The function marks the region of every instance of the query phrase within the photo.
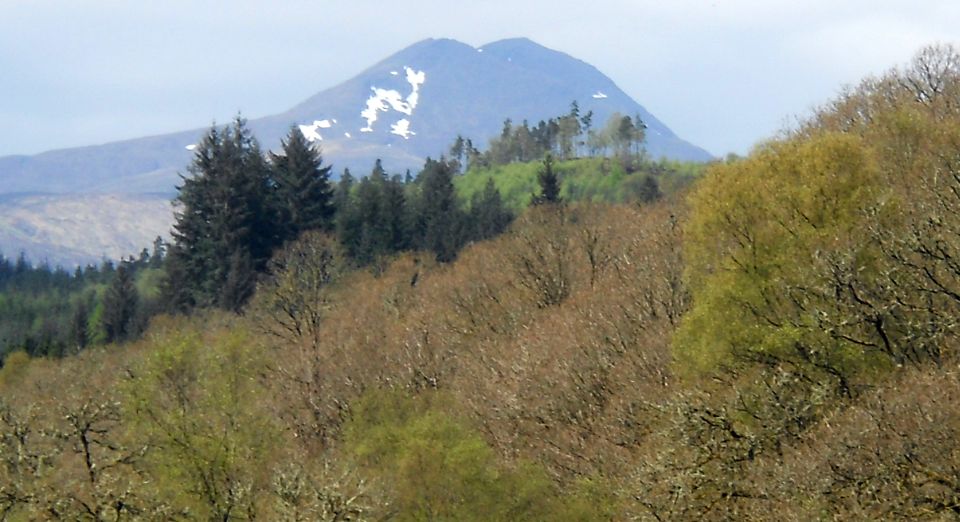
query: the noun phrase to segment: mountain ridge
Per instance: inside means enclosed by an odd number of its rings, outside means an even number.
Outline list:
[[[537,121],[563,114],[576,99],[584,111],[595,110],[595,122],[602,124],[610,113],[640,114],[649,127],[647,148],[653,157],[706,161],[711,154],[681,139],[595,67],[565,53],[547,48],[521,36],[496,41],[476,48],[451,38],[428,38],[415,43],[370,66],[357,75],[305,99],[283,112],[249,120],[249,125],[265,149],[274,149],[292,126],[328,121],[331,126],[321,143],[325,158],[339,174],[345,166],[363,173],[380,157],[392,172],[418,168],[426,157],[441,155],[458,134],[472,138],[479,146],[498,133],[504,119]],[[193,155],[186,147],[196,142],[210,127],[205,127],[92,145],[52,150],[37,154],[0,157],[0,184],[5,192],[101,193],[117,191],[131,193],[172,192]],[[411,91],[403,81],[404,66],[424,74],[417,106],[408,114],[401,114],[391,108],[373,113],[384,119],[363,133],[362,109],[371,99],[371,89],[395,90],[402,95]],[[392,134],[388,123],[410,131],[405,137]],[[604,98],[590,98],[599,93]]]

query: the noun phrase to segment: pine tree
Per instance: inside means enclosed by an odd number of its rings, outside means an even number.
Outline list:
[[[633,122],[634,128],[632,138],[634,148],[634,152],[638,160],[642,158],[644,151],[644,143],[646,139],[646,132],[647,126],[638,113],[634,117]]]
[[[249,254],[242,250],[237,250],[231,254],[228,271],[221,290],[218,296],[219,300],[218,305],[225,310],[239,313],[246,302],[253,294],[256,282],[256,274]]]
[[[343,247],[348,256],[352,258],[359,246],[362,224],[359,214],[355,186],[355,180],[348,169],[345,169],[335,190],[334,203],[336,210],[335,219],[336,235],[339,242]]]
[[[149,259],[149,268],[158,268],[162,267],[167,248],[163,240],[160,236],[157,236],[153,243],[153,249]]]
[[[348,168],[345,168],[334,190],[333,202],[334,210],[335,222],[339,221],[339,216],[343,213],[350,203],[350,199],[355,180]]]
[[[475,194],[471,203],[469,218],[471,233],[470,239],[476,241],[492,238],[502,233],[513,219],[512,213],[505,207],[500,193],[491,177],[487,181],[483,192]]]
[[[101,325],[103,329],[106,343],[126,341],[136,332],[132,332],[132,320],[135,314],[139,298],[131,273],[126,264],[121,264],[117,269],[113,280],[104,295],[102,305]]]
[[[315,229],[331,230],[333,226],[334,206],[334,192],[330,182],[331,166],[322,166],[322,157],[319,149],[306,140],[302,133],[294,126],[282,142],[282,154],[269,153],[275,187],[275,202],[279,216],[281,233],[286,240],[295,238],[304,231]]]
[[[348,254],[361,265],[367,265],[389,252],[390,233],[389,226],[383,218],[384,210],[384,186],[386,182],[386,174],[378,158],[370,175],[361,180],[357,188],[355,214],[351,217],[359,224],[358,229],[359,235],[347,247]]]
[[[451,159],[456,162],[456,169],[459,174],[464,171],[466,156],[466,143],[462,135],[458,135],[450,150]]]
[[[533,205],[552,204],[557,204],[561,203],[559,179],[553,168],[553,160],[552,155],[548,154],[543,161],[543,166],[538,175],[538,182],[540,186],[540,194],[534,197],[532,201]]]
[[[647,174],[642,180],[637,192],[637,195],[640,202],[645,203],[650,203],[662,198],[662,193],[659,187],[659,184],[654,176]]]
[[[88,325],[89,317],[89,311],[85,300],[82,296],[77,302],[72,314],[70,326],[70,344],[78,351],[83,349],[89,344],[90,336]]]
[[[170,307],[214,306],[233,302],[233,296],[222,295],[231,272],[235,278],[234,259],[247,259],[254,272],[262,271],[275,248],[283,241],[284,234],[278,224],[277,214],[269,197],[276,185],[270,177],[270,171],[257,143],[241,118],[237,118],[232,126],[222,129],[212,128],[201,141],[189,170],[191,176],[183,178],[176,201],[179,207],[173,232],[174,244],[170,247],[164,294]]]
[[[386,180],[382,194],[381,218],[386,225],[389,251],[398,252],[408,248],[408,212],[403,179],[398,175]]]
[[[453,167],[445,160],[435,161],[428,158],[423,170],[418,177],[419,190],[419,200],[413,227],[413,233],[417,247],[433,252],[438,261],[447,262],[454,260],[463,240],[461,231],[464,221],[464,215],[458,204],[453,183]]]

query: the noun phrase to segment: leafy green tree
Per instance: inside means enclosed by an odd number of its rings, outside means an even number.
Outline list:
[[[791,368],[804,382],[822,383],[840,394],[850,394],[855,381],[890,364],[882,349],[870,347],[879,340],[873,320],[880,317],[887,326],[896,323],[875,303],[861,322],[845,305],[863,297],[857,282],[863,278],[875,281],[880,271],[878,250],[861,231],[871,223],[883,223],[894,210],[894,204],[876,206],[887,198],[869,148],[856,136],[828,132],[810,139],[771,144],[744,161],[716,166],[691,197],[692,214],[686,226],[687,271],[694,304],[674,338],[675,354],[684,371],[714,369],[728,365],[760,363]],[[856,279],[847,271],[846,266],[856,266]]]
[[[183,328],[160,337],[154,350],[144,357],[125,387],[124,411],[146,449],[139,464],[152,478],[152,493],[179,512],[189,512],[195,519],[218,520],[252,520],[261,509],[258,499],[268,488],[270,456],[282,446],[281,435],[262,400],[265,390],[258,376],[266,362],[242,329],[212,331],[206,324],[202,334],[199,327]]]
[[[509,470],[499,464],[493,451],[475,431],[446,411],[441,398],[426,396],[414,400],[395,392],[372,392],[354,405],[352,419],[345,429],[345,436],[351,456],[386,490],[386,505],[391,506],[389,518],[400,520],[526,520],[567,519],[553,487],[543,470],[530,464]]]

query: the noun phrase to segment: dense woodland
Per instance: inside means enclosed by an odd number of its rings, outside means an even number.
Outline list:
[[[322,230],[335,235],[354,268],[379,266],[397,252],[428,250],[440,261],[451,261],[464,245],[501,234],[519,212],[531,204],[540,190],[541,161],[497,163],[495,152],[503,137],[494,139],[488,152],[476,153],[482,160],[464,174],[464,143],[472,149],[472,142],[458,138],[451,148],[450,159],[428,160],[418,175],[388,175],[378,160],[369,174],[357,178],[346,170],[335,184],[331,181],[331,166],[324,166],[319,152],[294,128],[278,153],[263,153],[241,118],[231,125],[211,128],[185,178],[177,202],[181,210],[171,246],[158,239],[136,257],[68,271],[42,263],[35,267],[21,256],[15,261],[0,256],[0,365],[7,353],[21,350],[32,356],[58,356],[74,353],[89,346],[129,340],[141,335],[151,317],[162,312],[185,313],[197,308],[218,307],[238,312],[250,297],[258,280],[267,270],[267,261],[276,250],[306,230]],[[611,157],[575,158],[550,165],[563,198],[570,201],[650,202],[694,179],[701,165],[649,160],[638,147]],[[563,142],[578,143],[597,134],[585,127],[575,136],[551,131],[538,139],[543,143],[539,156],[563,152]],[[571,115],[539,123],[540,128],[551,129],[577,115],[575,103]],[[615,114],[611,122],[625,119]]]
[[[560,161],[561,153],[526,164],[471,166],[465,175],[457,158],[430,161],[416,177],[344,176],[336,187],[308,146],[300,164],[294,132],[277,155],[263,155],[240,123],[210,131],[180,192],[181,211],[174,241],[162,262],[160,307],[139,339],[87,348],[60,359],[11,352],[0,372],[0,520],[810,520],[955,519],[960,513],[960,387],[956,331],[960,297],[960,54],[950,45],[923,49],[911,63],[850,88],[795,127],[743,157],[713,164],[703,173],[637,157]],[[535,185],[526,195],[503,196],[510,172]],[[582,191],[591,176],[619,176],[609,191]],[[121,288],[119,267],[111,278],[91,272],[89,283]],[[19,262],[4,262],[2,274],[16,273]]]

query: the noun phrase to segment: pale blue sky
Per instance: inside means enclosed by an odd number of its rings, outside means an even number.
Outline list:
[[[226,121],[240,110],[248,118],[280,112],[321,90],[341,82],[405,46],[428,37],[451,37],[475,46],[506,37],[524,36],[593,64],[680,135],[718,155],[747,152],[754,143],[769,136],[835,95],[843,86],[907,61],[921,45],[936,42],[960,43],[960,0],[599,0],[575,2],[560,0],[458,2],[434,0],[397,2],[349,1],[151,1],[0,0],[0,155],[100,143],[209,125],[212,120]]]

